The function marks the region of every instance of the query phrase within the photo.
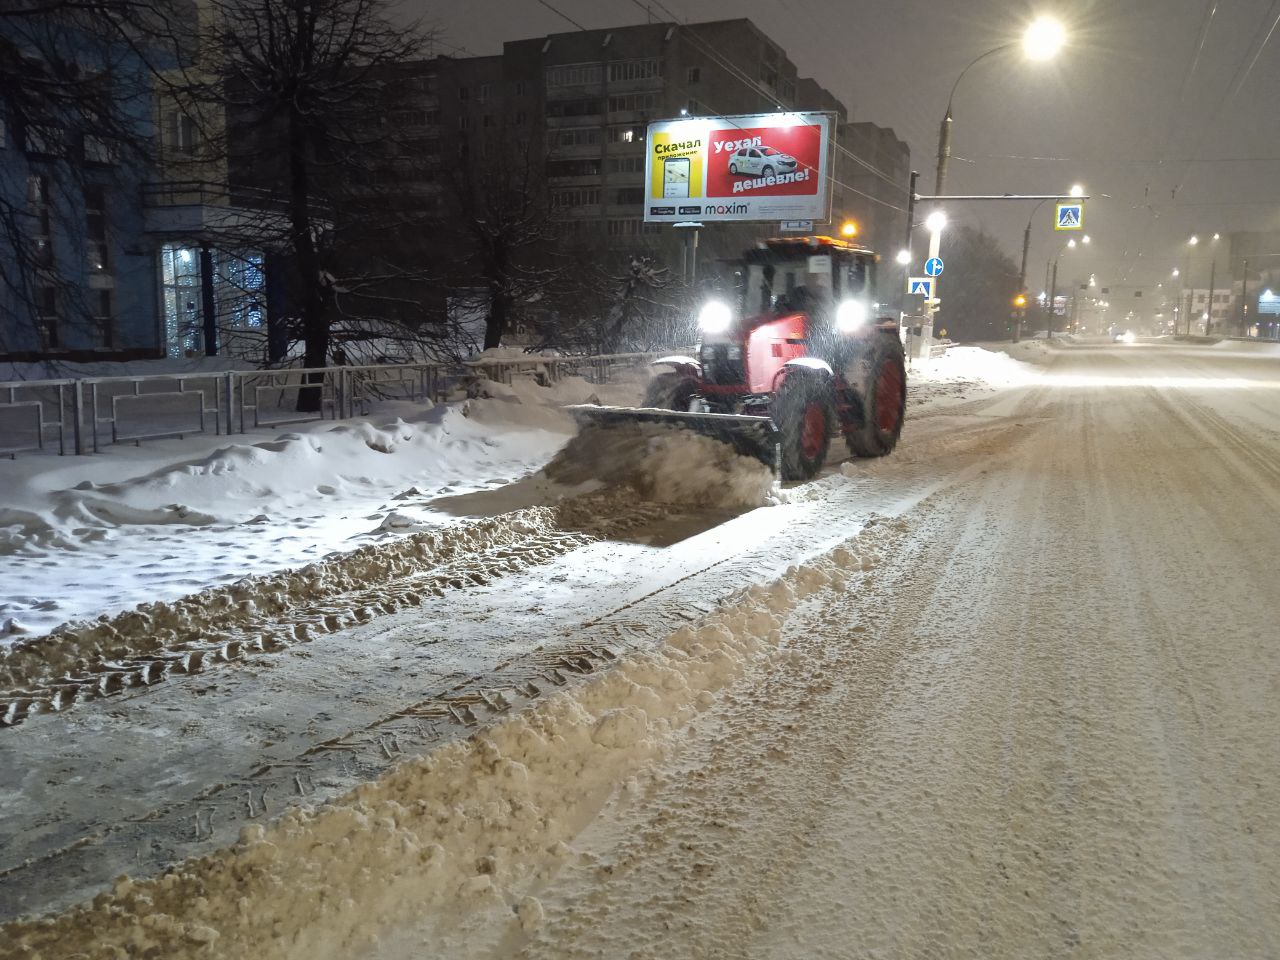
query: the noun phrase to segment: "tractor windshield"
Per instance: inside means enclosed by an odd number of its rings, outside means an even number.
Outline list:
[[[820,300],[830,300],[832,295],[831,257],[827,256],[803,256],[792,258],[780,258],[772,262],[749,264],[747,271],[745,288],[743,292],[743,314],[749,316],[772,312],[791,299],[796,287],[806,287],[810,295]]]

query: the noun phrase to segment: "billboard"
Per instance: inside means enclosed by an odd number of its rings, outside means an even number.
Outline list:
[[[800,220],[826,220],[829,215],[829,159],[831,115],[823,113],[778,113],[712,118],[704,117],[652,122],[647,129],[645,222]]]

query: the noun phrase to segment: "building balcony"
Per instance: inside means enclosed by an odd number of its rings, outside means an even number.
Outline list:
[[[162,239],[268,243],[285,237],[291,231],[286,202],[278,196],[249,188],[231,188],[226,185],[197,181],[163,181],[142,185],[142,199],[145,233]],[[327,220],[327,214],[321,212],[320,217]]]

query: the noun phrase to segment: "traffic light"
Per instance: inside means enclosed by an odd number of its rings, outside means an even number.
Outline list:
[[[1021,309],[1025,307],[1027,303],[1027,296],[1023,293],[1018,293],[1013,298],[1012,303],[1015,308]]]

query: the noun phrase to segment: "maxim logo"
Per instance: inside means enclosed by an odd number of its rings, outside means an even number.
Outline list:
[[[704,207],[702,212],[706,214],[729,215],[744,214],[748,212],[748,205],[744,203],[738,203],[734,204],[712,205]]]

